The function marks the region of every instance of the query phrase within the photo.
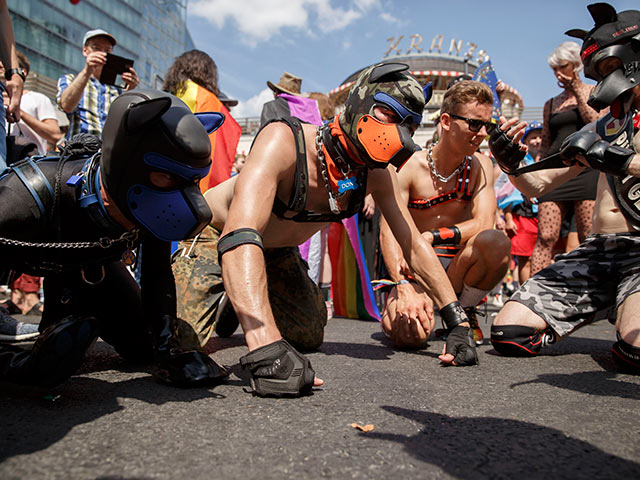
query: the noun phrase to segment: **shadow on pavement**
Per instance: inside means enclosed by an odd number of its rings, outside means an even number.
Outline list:
[[[594,395],[610,397],[616,397],[636,400],[640,400],[640,390],[637,383],[630,383],[618,378],[616,373],[605,371],[592,371],[590,372],[581,372],[570,374],[541,374],[534,380],[512,384],[510,388],[515,388],[523,385],[532,384],[544,384],[573,391]]]
[[[414,435],[374,432],[366,433],[367,438],[375,438],[401,444],[407,452],[420,461],[439,467],[448,474],[461,479],[474,478],[521,478],[534,479],[565,478],[637,478],[640,474],[640,464],[607,453],[595,446],[583,441],[569,437],[559,430],[522,421],[489,417],[464,417],[458,418],[435,413],[412,410],[390,406],[382,406],[383,410],[423,425],[421,431]]]
[[[359,343],[333,342],[326,341],[321,346],[318,351],[327,355],[342,355],[353,358],[371,360],[389,360],[398,351],[414,353],[418,355],[433,357],[437,357],[438,354],[433,351],[419,350],[398,350],[392,347],[390,343],[382,342],[382,345],[374,345]],[[375,333],[371,338],[378,340],[383,340],[377,336],[379,335],[387,339],[383,334]]]
[[[3,413],[2,430],[0,437],[0,462],[14,456],[43,450],[61,440],[70,430],[79,425],[91,422],[99,418],[124,409],[118,402],[118,398],[134,398],[149,404],[158,405],[169,403],[187,403],[203,399],[222,399],[226,397],[206,388],[182,389],[169,387],[159,383],[151,377],[146,376],[119,382],[107,381],[83,377],[74,377],[55,390],[52,394],[40,389],[17,387],[13,389],[4,389],[0,397],[0,409]]]

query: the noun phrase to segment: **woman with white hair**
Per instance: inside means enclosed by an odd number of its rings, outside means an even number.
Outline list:
[[[545,103],[543,113],[541,157],[546,157],[557,152],[564,139],[570,134],[579,130],[585,125],[596,120],[600,114],[586,104],[593,86],[582,83],[579,73],[582,69],[579,44],[569,41],[558,46],[548,58],[548,62],[553,71],[562,92]],[[580,242],[582,242],[590,230],[598,178],[598,171],[587,169],[577,177],[539,198],[539,209],[538,213],[539,225],[538,235],[531,260],[531,274],[536,272],[551,264],[553,249],[560,235],[562,220],[566,213],[573,207]]]

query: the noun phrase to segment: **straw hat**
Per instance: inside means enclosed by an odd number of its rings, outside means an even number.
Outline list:
[[[300,95],[301,91],[301,85],[302,79],[291,74],[287,72],[284,72],[277,85],[267,80],[267,84],[270,89],[276,93],[285,93],[293,95]]]

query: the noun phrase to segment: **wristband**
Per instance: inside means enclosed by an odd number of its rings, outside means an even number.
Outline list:
[[[445,227],[429,231],[433,237],[432,245],[452,244],[456,245],[460,243],[461,237],[461,232],[457,226],[450,227]]]
[[[442,320],[446,327],[450,330],[460,324],[468,321],[467,316],[462,307],[459,301],[455,301],[439,309],[439,313]]]
[[[24,84],[24,82],[26,77],[25,76],[21,69],[17,68],[10,68],[12,69],[7,69],[5,72],[5,80],[10,81],[13,75],[17,75],[22,79]]]
[[[397,282],[396,281],[396,285],[400,285],[412,283],[410,280],[404,279],[402,279]]]

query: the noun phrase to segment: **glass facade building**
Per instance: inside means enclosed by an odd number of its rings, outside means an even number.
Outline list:
[[[116,38],[117,45],[113,53],[134,59],[134,67],[139,77],[141,87],[160,88],[165,74],[176,57],[185,51],[195,48],[186,26],[186,0],[81,0],[76,6],[68,0],[7,0],[12,19],[17,47],[29,58],[32,72],[37,74],[40,83],[54,85],[63,73],[78,73],[84,66],[85,60],[82,54],[82,40],[86,31],[99,28],[106,30]],[[42,92],[51,95],[50,91]]]

